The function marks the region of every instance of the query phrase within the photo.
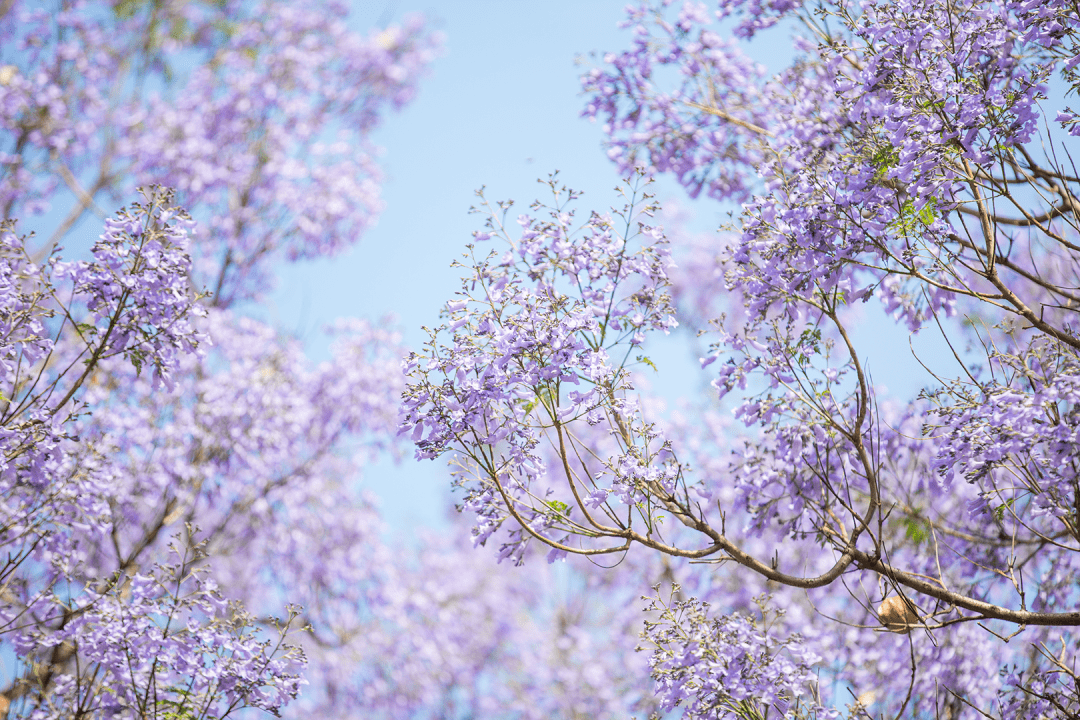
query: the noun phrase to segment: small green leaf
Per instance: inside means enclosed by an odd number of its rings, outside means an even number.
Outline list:
[[[567,517],[569,517],[571,508],[568,504],[558,500],[551,500],[546,503],[548,507],[560,515]]]
[[[653,369],[654,371],[658,372],[658,368],[651,359],[643,355],[640,355],[636,357],[637,361],[646,365]]]
[[[137,377],[141,375],[142,367],[146,359],[146,353],[138,348],[134,348],[125,352],[125,356],[131,363],[136,370]]]
[[[906,538],[910,540],[917,545],[924,543],[930,538],[930,525],[923,520],[918,518],[905,518],[904,521]]]
[[[1004,503],[994,508],[993,512],[995,517],[998,522],[1002,522],[1004,518],[1007,509],[1011,509],[1017,499],[1011,498]]]

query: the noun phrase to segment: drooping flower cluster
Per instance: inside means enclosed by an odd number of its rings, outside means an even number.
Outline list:
[[[30,674],[23,685],[15,687],[25,705],[37,705],[28,717],[45,719],[76,716],[107,717],[151,717],[158,716],[222,718],[243,707],[256,707],[275,714],[296,696],[303,682],[297,671],[305,665],[302,653],[284,641],[296,612],[284,621],[277,638],[262,640],[254,619],[236,603],[227,601],[194,563],[200,558],[190,550],[179,551],[173,564],[110,580],[103,590],[89,590],[65,608],[64,623],[54,632],[45,632],[40,625],[20,634],[16,642],[23,662],[32,666],[40,656],[38,675]],[[68,661],[64,672],[55,672]]]
[[[941,409],[942,417],[934,431],[943,434],[935,465],[943,483],[950,485],[958,479],[979,485],[984,501],[994,497],[1011,507],[1022,496],[1034,503],[1034,512],[1064,517],[1076,513],[1073,497],[1075,488],[1074,467],[1080,438],[1077,434],[1078,377],[1074,350],[1057,342],[1045,340],[1019,354],[1003,353],[994,359],[1007,381],[986,383],[977,388],[981,396],[956,394],[955,403]],[[1007,470],[1008,480],[994,470],[998,468]],[[972,509],[983,511],[988,507],[984,502]]]
[[[191,260],[188,254],[188,232],[194,225],[182,210],[172,205],[172,191],[156,188],[144,192],[145,203],[122,209],[116,217],[105,220],[105,231],[92,248],[93,262],[54,263],[55,276],[73,283],[73,293],[89,310],[89,317],[75,326],[83,342],[93,346],[97,359],[105,359],[113,355],[124,355],[140,372],[144,364],[154,367],[154,383],[169,382],[167,371],[182,354],[194,352],[205,336],[194,329],[193,319],[206,314],[189,285]]]
[[[639,167],[653,172],[672,173],[694,198],[703,191],[712,198],[748,198],[754,178],[741,171],[745,165],[755,166],[766,161],[761,143],[753,141],[767,120],[760,90],[764,69],[741,53],[732,42],[711,29],[699,29],[700,22],[709,18],[703,8],[687,2],[675,23],[657,22],[658,35],[644,31],[657,12],[645,6],[630,8],[627,25],[637,27],[633,51],[607,54],[604,59],[611,67],[605,71],[594,69],[583,78],[583,88],[590,97],[584,116],[603,119],[610,138],[608,153],[624,175]],[[667,72],[669,67],[676,69],[682,81],[676,90],[656,93],[653,75]]]
[[[458,299],[446,304],[444,325],[434,331],[424,356],[412,354],[405,365],[411,380],[405,394],[405,415],[401,431],[411,433],[419,458],[432,458],[450,450],[461,450],[469,459],[459,478],[468,491],[466,505],[479,516],[473,539],[484,544],[509,513],[530,527],[530,534],[553,528],[556,533],[570,520],[560,509],[584,492],[592,508],[605,505],[611,492],[632,504],[643,483],[675,481],[671,471],[654,477],[646,464],[661,450],[662,439],[626,425],[633,413],[626,366],[647,331],[667,331],[676,326],[665,290],[667,254],[661,231],[642,224],[638,214],[649,215],[648,196],[629,195],[629,204],[614,217],[594,214],[577,229],[566,205],[577,197],[551,181],[557,205],[546,209],[547,218],[520,215],[521,236],[511,238],[496,214],[490,214],[487,230],[476,235],[477,244],[497,236],[511,247],[479,256],[480,244],[469,245],[470,267]],[[607,478],[593,477],[585,481],[567,476],[568,488],[557,479],[565,469],[546,466],[537,449],[542,441],[569,442],[560,428],[576,421],[621,427],[620,451],[607,462]],[[503,548],[503,556],[518,555],[529,536],[517,530]],[[641,236],[641,248],[630,245]]]
[[[780,640],[769,633],[767,600],[762,596],[759,601],[763,615],[760,621],[736,614],[719,619],[708,618],[708,604],[695,600],[673,600],[680,589],[676,584],[672,589],[672,602],[654,599],[648,610],[660,614],[656,621],[646,621],[643,639],[653,650],[650,664],[658,698],[664,711],[683,707],[683,717],[694,720],[738,720],[775,714],[783,718],[837,718],[839,713],[823,708],[814,696],[815,680],[812,668],[820,659],[795,636]]]
[[[182,356],[196,353],[204,336],[193,327],[192,320],[201,314],[188,280],[183,228],[170,222],[177,209],[165,206],[166,197],[155,191],[147,204],[122,213],[108,223],[108,230],[95,250],[95,261],[66,263],[53,258],[43,270],[29,258],[24,239],[15,235],[13,225],[3,233],[4,251],[0,261],[0,275],[4,276],[7,327],[0,351],[4,359],[3,415],[6,492],[19,494],[24,485],[42,492],[53,486],[66,461],[67,448],[62,446],[80,406],[71,403],[103,361],[122,354],[139,370],[145,362],[155,367],[154,383],[179,363]]]

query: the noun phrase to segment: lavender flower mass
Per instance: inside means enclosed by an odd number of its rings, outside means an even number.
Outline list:
[[[1073,0],[648,0],[624,8],[621,48],[579,59],[580,115],[600,130],[615,192],[587,198],[566,174],[550,173],[527,208],[477,190],[472,237],[440,236],[458,287],[433,305],[419,344],[396,319],[341,318],[323,331],[324,355],[268,315],[278,280],[291,267],[364,250],[388,201],[378,133],[435,82],[448,44],[437,16],[408,15],[359,32],[353,8],[334,0],[58,0],[47,4],[8,0],[0,15],[0,717],[40,720],[258,717],[537,720],[552,718],[1063,720],[1080,718],[1080,334],[1080,176],[1074,153],[1080,132],[1080,6]],[[383,467],[440,460],[456,509],[439,528],[395,537],[380,508]],[[876,379],[883,345],[930,335],[946,350],[918,358],[916,391],[892,391]],[[656,386],[674,371],[653,351],[669,342],[697,349],[699,392],[677,399]],[[683,194],[693,214],[726,219],[697,235],[672,208]],[[415,267],[378,267],[364,272],[412,279]]]

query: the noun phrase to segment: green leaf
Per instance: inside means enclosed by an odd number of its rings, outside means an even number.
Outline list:
[[[654,371],[658,372],[658,368],[651,359],[643,355],[640,355],[636,357],[637,361],[646,365],[653,369]]]
[[[1007,509],[1011,509],[1017,499],[1011,498],[1004,503],[994,508],[993,512],[995,517],[998,522],[1002,522],[1004,518]]]
[[[931,533],[930,525],[925,521],[920,518],[909,518],[904,518],[905,532],[905,536],[915,544],[919,545],[929,540]]]
[[[880,179],[890,169],[899,165],[899,150],[889,143],[878,148],[870,158],[869,162],[877,171],[877,175]]]
[[[548,507],[560,515],[567,517],[569,517],[571,508],[568,504],[558,500],[551,500],[546,503]]]
[[[134,348],[125,352],[125,356],[131,363],[136,370],[137,377],[141,375],[141,371],[146,359],[146,353],[138,348]]]

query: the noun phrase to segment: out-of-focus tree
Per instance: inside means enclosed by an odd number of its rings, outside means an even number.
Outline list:
[[[248,705],[277,713],[303,687],[304,647],[362,611],[380,571],[367,550],[378,543],[379,518],[352,481],[365,456],[388,444],[396,411],[398,340],[389,328],[359,321],[341,324],[333,361],[313,368],[295,343],[237,312],[271,287],[273,263],[335,253],[353,243],[380,210],[379,173],[368,136],[387,111],[407,103],[439,43],[418,18],[364,38],[347,29],[345,8],[329,2],[300,10],[290,3],[138,2],[5,4],[0,9],[0,213],[3,219],[3,542],[2,644],[15,662],[3,679],[1,710],[10,717],[222,717]],[[86,261],[64,262],[58,250],[79,229],[103,223],[106,230]],[[40,232],[36,239],[18,234],[15,217]],[[112,212],[145,186],[141,203]]]

